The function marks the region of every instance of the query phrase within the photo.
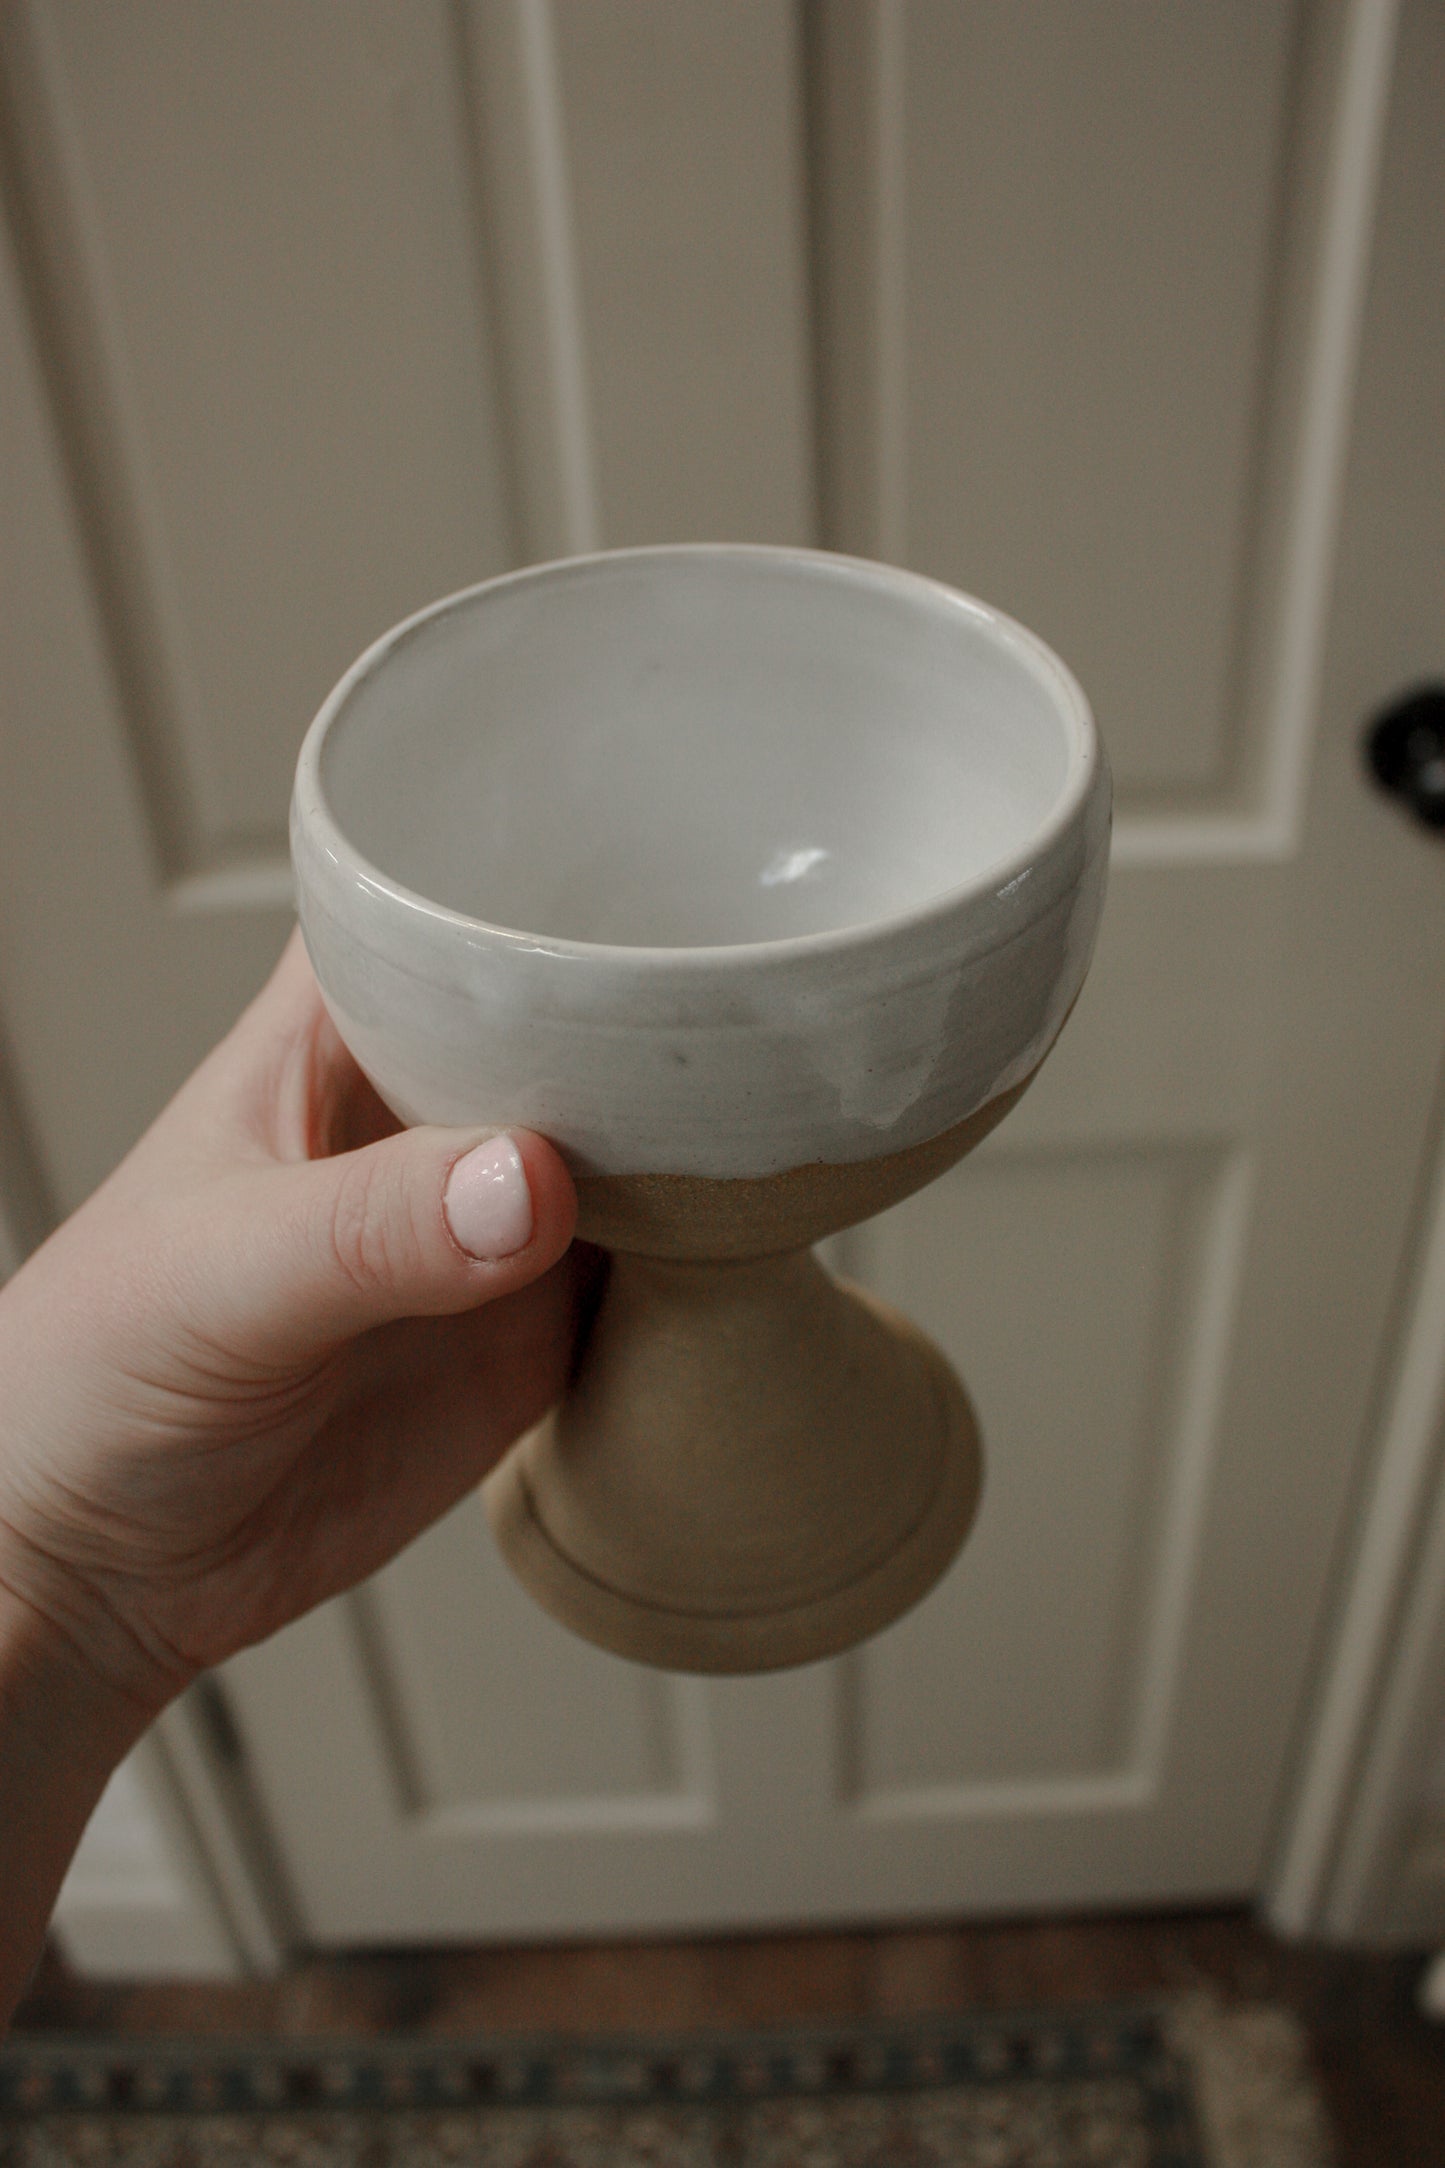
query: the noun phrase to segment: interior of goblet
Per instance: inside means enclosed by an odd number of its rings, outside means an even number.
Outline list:
[[[467,917],[557,940],[661,948],[747,944],[838,931],[904,915],[1020,859],[1058,811],[1079,755],[1079,728],[1042,652],[980,607],[929,583],[801,553],[722,549],[628,554],[580,560],[479,590],[420,620],[355,677],[336,708],[320,749],[319,781],[331,818],[351,848],[389,880]]]

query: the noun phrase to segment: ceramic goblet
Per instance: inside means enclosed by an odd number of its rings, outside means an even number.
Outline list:
[[[437,603],[384,636],[347,674],[315,719],[300,756],[291,822],[300,922],[336,1027],[382,1097],[403,1122],[528,1126],[555,1141],[577,1179],[581,1235],[612,1253],[606,1290],[566,1400],[506,1458],[484,1487],[491,1523],[509,1564],[548,1611],[604,1648],[670,1668],[748,1672],[820,1658],[866,1637],[918,1600],[951,1561],[975,1515],[982,1461],[968,1397],[940,1353],[909,1323],[823,1270],[810,1247],[921,1187],[975,1145],[1021,1095],[1054,1041],[1084,979],[1101,907],[1110,821],[1108,772],[1083,693],[1041,641],[992,609],[914,574],[819,553],[737,545],[614,552],[519,572]]]

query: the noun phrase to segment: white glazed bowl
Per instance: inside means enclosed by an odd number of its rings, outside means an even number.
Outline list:
[[[747,546],[679,546],[606,553],[515,573],[439,602],[386,634],[345,675],[310,727],[298,763],[291,828],[299,914],[320,987],[340,1032],[385,1101],[404,1122],[525,1125],[552,1138],[576,1173],[744,1176],[879,1157],[935,1137],[1028,1075],[1048,1050],[1084,978],[1102,904],[1110,813],[1108,770],[1083,692],[1036,637],[989,607],[912,573],[821,553]]]

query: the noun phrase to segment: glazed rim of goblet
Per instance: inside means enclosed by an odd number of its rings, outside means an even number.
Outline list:
[[[781,545],[687,542],[591,552],[526,566],[442,597],[393,626],[360,655],[329,694],[307,731],[298,759],[293,798],[293,817],[326,857],[405,910],[504,946],[570,960],[605,960],[645,969],[722,969],[747,959],[784,962],[926,932],[973,902],[999,896],[1042,860],[1079,819],[1106,763],[1089,702],[1073,673],[1041,638],[997,608],[925,574],[842,554]],[[848,926],[738,943],[660,945],[603,943],[542,934],[466,914],[413,890],[365,857],[332,814],[320,776],[325,741],[356,688],[404,644],[423,633],[436,620],[487,595],[573,576],[594,565],[707,558],[851,572],[908,598],[911,594],[983,621],[994,638],[1044,686],[1068,737],[1067,771],[1054,806],[1024,846],[916,906]]]

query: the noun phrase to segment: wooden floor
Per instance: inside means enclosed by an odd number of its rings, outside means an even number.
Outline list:
[[[80,1983],[49,1955],[16,2022],[19,2027],[129,2033],[246,2031],[287,2035],[459,2034],[503,2029],[589,2031],[765,2024],[807,2019],[1103,2001],[1211,1986],[1230,2001],[1273,2000],[1294,2009],[1309,2031],[1319,2085],[1336,2128],[1340,2168],[1445,2168],[1445,2028],[1425,2023],[1414,2007],[1419,1961],[1355,1956],[1279,1944],[1240,1912],[1214,1912],[864,1932],[580,1946],[435,1950],[307,1959],[274,1981],[226,1987],[102,1987]]]

